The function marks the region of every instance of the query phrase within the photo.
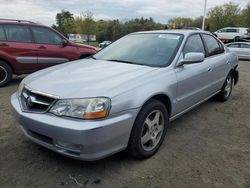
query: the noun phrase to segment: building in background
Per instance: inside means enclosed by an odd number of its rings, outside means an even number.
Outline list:
[[[80,43],[83,42],[89,41],[93,42],[91,41],[96,41],[96,35],[92,35],[78,34],[69,34],[67,35],[69,39],[70,40],[74,42]]]

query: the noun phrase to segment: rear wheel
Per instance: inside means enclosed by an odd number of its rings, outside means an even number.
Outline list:
[[[230,72],[227,77],[223,86],[219,94],[218,95],[218,99],[223,102],[227,101],[229,98],[231,94],[233,86],[233,76],[231,72]]]
[[[166,107],[160,101],[154,100],[152,100],[146,104],[139,113],[136,120],[132,131],[131,134],[129,143],[128,148],[129,153],[135,157],[140,159],[147,158],[153,155],[157,152],[161,145],[164,139],[168,122],[168,115]]]
[[[240,41],[240,37],[238,36],[237,35],[234,39],[234,42],[239,42]]]
[[[8,64],[3,61],[0,60],[0,87],[4,87],[5,86],[11,81],[13,73],[12,74],[12,70],[11,68]]]

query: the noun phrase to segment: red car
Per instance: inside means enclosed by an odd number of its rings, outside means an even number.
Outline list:
[[[51,28],[31,22],[27,21],[19,20],[14,20],[2,19],[0,22],[0,87],[7,85],[11,81],[13,73],[17,75],[31,73],[44,68],[62,63],[79,59],[84,58],[96,53],[96,48],[90,46],[73,43],[57,31]]]

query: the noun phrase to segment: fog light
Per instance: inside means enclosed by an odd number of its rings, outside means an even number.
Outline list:
[[[56,143],[56,146],[61,148],[67,150],[79,153],[81,153],[81,152],[83,148],[83,146],[79,144],[74,144],[66,142],[60,140],[56,140],[55,145]]]

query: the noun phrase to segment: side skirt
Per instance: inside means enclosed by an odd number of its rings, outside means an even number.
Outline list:
[[[203,100],[202,100],[199,102],[190,107],[179,113],[173,116],[169,119],[170,122],[176,119],[189,111],[203,103],[214,96],[220,92],[220,90],[216,92]]]

